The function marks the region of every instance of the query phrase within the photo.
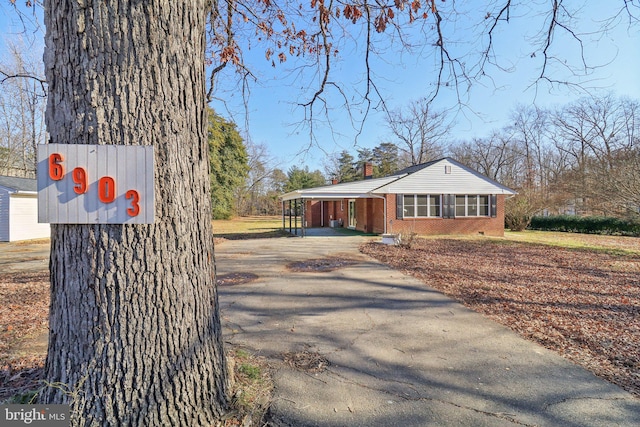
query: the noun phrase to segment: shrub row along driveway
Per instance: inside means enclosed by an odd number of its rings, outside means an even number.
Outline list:
[[[640,396],[640,256],[616,255],[586,250],[573,250],[495,240],[418,239],[411,249],[370,244],[362,247],[363,252],[423,281],[506,326],[581,365],[598,375]]]
[[[600,426],[640,424],[640,400],[539,345],[523,339],[508,329],[468,309],[418,280],[381,264],[358,251],[365,238],[285,238],[224,242],[216,247],[218,272],[223,275],[246,272],[257,275],[254,281],[219,287],[225,341],[245,347],[268,359],[278,368],[275,374],[275,392],[271,411],[274,425],[297,426],[473,425],[478,426]],[[349,259],[349,263],[336,263],[335,259]],[[321,268],[327,265],[336,267],[331,271]],[[396,248],[374,246],[386,251]]]

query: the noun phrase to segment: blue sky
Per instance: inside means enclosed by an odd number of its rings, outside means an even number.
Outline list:
[[[372,108],[359,136],[357,130],[363,109],[358,105],[363,91],[362,40],[359,27],[347,25],[344,29],[349,32],[353,42],[340,46],[340,54],[332,63],[333,79],[341,84],[351,104],[355,124],[350,121],[342,100],[334,92],[327,94],[331,119],[314,121],[314,141],[310,137],[304,109],[296,104],[306,102],[319,81],[312,73],[296,74],[296,70],[301,64],[291,60],[274,68],[264,58],[264,47],[255,45],[245,52],[245,61],[260,81],[249,85],[246,107],[235,75],[226,75],[219,80],[221,89],[216,95],[225,102],[216,101],[212,104],[219,113],[236,121],[240,130],[255,143],[267,146],[276,166],[286,170],[294,165],[322,169],[327,156],[345,149],[355,153],[357,147],[373,147],[384,141],[394,141],[384,124],[385,114]],[[487,69],[488,75],[474,84],[468,93],[463,94],[464,107],[460,105],[452,89],[442,88],[433,108],[448,109],[455,123],[449,139],[454,140],[485,136],[492,130],[508,123],[510,111],[518,104],[546,107],[559,106],[585,95],[579,90],[534,83],[540,71],[541,51],[533,47],[539,36],[538,31],[546,23],[538,8],[549,4],[545,1],[537,0],[513,8],[510,24],[501,26],[495,36],[494,52],[498,62],[507,72],[491,66]],[[586,79],[572,77],[573,81],[588,87],[640,99],[640,29],[636,26],[630,30],[624,18],[619,19],[608,33],[596,31],[602,24],[602,18],[611,14],[612,2],[589,2],[594,4],[579,8],[587,2],[564,0],[569,7],[576,5],[578,16],[577,27],[585,42],[585,57],[589,65],[602,66],[593,70]],[[421,23],[416,23],[409,32],[409,40],[422,47],[408,53],[381,37],[381,54],[371,62],[375,80],[389,108],[393,109],[405,106],[411,101],[430,94],[434,86],[437,59],[433,55],[434,49],[419,31]],[[482,18],[486,11],[456,2],[456,17],[445,27],[452,51],[470,61],[486,45],[474,24],[486,25]],[[554,51],[571,64],[579,64],[578,45],[559,30],[554,37]],[[0,5],[0,28],[5,36],[22,30],[22,24],[4,0]],[[566,78],[568,74],[564,65],[549,69],[553,77]],[[4,40],[0,40],[0,53],[4,51]]]

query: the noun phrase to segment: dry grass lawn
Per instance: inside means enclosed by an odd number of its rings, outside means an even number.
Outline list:
[[[242,239],[263,238],[278,237],[286,235],[282,228],[282,218],[279,216],[254,216],[250,217],[239,217],[228,220],[213,220],[213,231],[216,239],[226,239],[233,240]]]

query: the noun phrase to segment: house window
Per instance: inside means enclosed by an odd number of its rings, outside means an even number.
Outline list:
[[[489,207],[490,197],[487,195],[479,195],[478,198],[478,215],[481,216],[489,216]]]
[[[432,217],[437,217],[441,216],[441,196],[439,195],[430,195],[429,198],[429,216]]]
[[[478,201],[476,196],[467,196],[467,216],[478,216]]]
[[[420,217],[424,217],[428,216],[428,200],[427,195],[416,195],[416,208],[417,212],[416,216]]]
[[[456,195],[455,200],[455,215],[456,217],[467,216],[466,213],[466,196],[464,195]]]
[[[487,195],[455,195],[455,217],[474,216],[489,216],[490,212],[490,197]]]
[[[404,195],[402,199],[403,207],[403,218],[424,217],[441,217],[441,195],[424,195],[418,194],[416,195]]]
[[[403,199],[404,207],[404,217],[415,217],[415,195],[404,195],[404,201]]]

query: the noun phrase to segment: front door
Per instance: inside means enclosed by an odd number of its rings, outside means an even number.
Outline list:
[[[349,200],[348,205],[348,217],[349,219],[348,228],[354,228],[355,230],[356,224],[356,201],[354,200]]]

